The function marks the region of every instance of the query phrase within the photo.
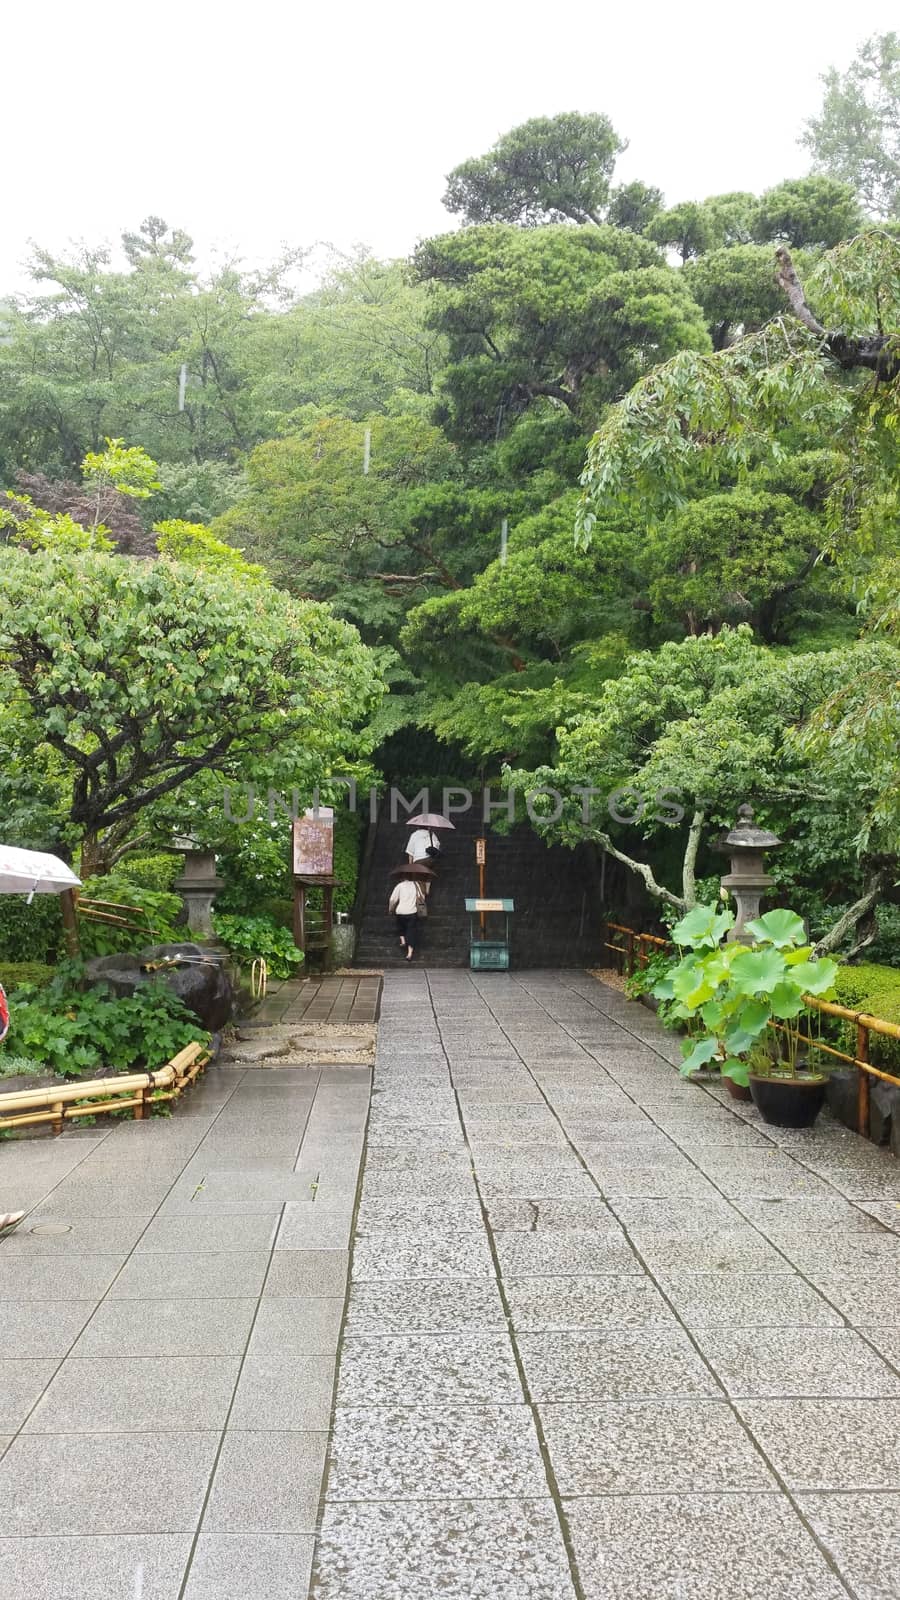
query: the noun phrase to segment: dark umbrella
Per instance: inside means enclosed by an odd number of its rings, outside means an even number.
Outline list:
[[[421,863],[410,863],[391,869],[389,876],[403,878],[421,878],[432,879],[436,877],[436,873],[429,867]]]
[[[408,818],[405,825],[409,827],[421,827],[433,830],[446,829],[455,830],[454,824],[439,814],[431,813],[423,813],[414,817]]]

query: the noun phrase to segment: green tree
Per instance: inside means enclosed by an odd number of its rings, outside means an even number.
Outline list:
[[[807,123],[802,141],[812,154],[815,169],[852,185],[866,209],[875,217],[900,217],[900,37],[892,32],[868,38],[844,73],[833,67],[822,77],[825,89],[821,113]]]
[[[534,118],[502,136],[487,155],[464,162],[448,175],[444,206],[471,224],[498,222],[529,225],[568,221],[583,224],[601,222],[608,197],[610,180],[617,155],[626,147],[614,130],[608,118],[600,114],[563,113],[553,117]]]
[[[620,227],[639,234],[644,233],[652,220],[663,208],[663,192],[654,186],[649,186],[638,180],[612,189],[605,220],[612,226]]]
[[[785,181],[764,193],[760,199],[754,222],[754,236],[761,242],[783,240],[795,247],[806,246],[832,248],[858,231],[864,223],[852,185],[826,176],[812,176]]]
[[[684,269],[687,284],[706,316],[714,348],[720,350],[732,343],[739,334],[756,331],[784,309],[784,296],[776,284],[772,251],[767,245],[742,244],[709,251],[687,262]]]
[[[708,251],[748,242],[752,238],[753,220],[756,207],[755,197],[742,191],[712,197],[702,202],[685,202],[655,215],[644,230],[645,236],[678,253],[683,263]]]
[[[424,242],[415,253],[416,274],[431,285],[431,321],[448,339],[449,363],[440,386],[445,405],[438,413],[454,439],[494,441],[540,398],[568,410],[581,427],[589,426],[607,402],[624,393],[642,370],[675,350],[708,346],[699,309],[676,272],[662,263],[651,243],[617,227],[548,227],[525,229],[497,226],[472,228]]]
[[[244,775],[248,762],[270,760],[272,751],[289,749],[304,770],[325,770],[353,744],[353,730],[377,702],[379,687],[372,658],[354,631],[321,606],[295,601],[265,585],[166,561],[142,563],[102,553],[9,552],[0,569],[0,676],[19,739],[15,760],[21,765],[53,755],[70,784],[69,824],[82,843],[84,873],[97,872],[129,836],[144,811],[199,774]]]

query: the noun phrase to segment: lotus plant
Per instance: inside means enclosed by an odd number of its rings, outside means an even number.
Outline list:
[[[673,928],[672,937],[683,953],[680,961],[651,991],[657,998],[673,1002],[672,1016],[702,1023],[703,1035],[685,1041],[681,1072],[684,1077],[714,1061],[723,1075],[746,1087],[750,1076],[749,1053],[757,1059],[765,1033],[772,1023],[791,1023],[805,1008],[805,996],[822,996],[832,990],[839,966],[831,959],[813,959],[801,918],[787,908],[770,911],[745,926],[754,944],[725,940],[735,918],[730,910],[698,904]],[[791,1077],[796,1074],[798,1031],[791,1027],[785,1028],[786,1051],[780,1065],[769,1068]]]

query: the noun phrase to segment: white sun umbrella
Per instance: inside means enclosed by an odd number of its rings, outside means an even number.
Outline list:
[[[81,881],[70,868],[58,857],[49,853],[32,851],[15,847],[0,846],[0,893],[25,894],[30,904],[35,894],[60,893],[66,890],[80,887]]]

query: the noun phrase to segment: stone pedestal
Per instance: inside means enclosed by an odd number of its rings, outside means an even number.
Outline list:
[[[184,872],[174,883],[174,889],[180,894],[186,908],[187,926],[191,933],[206,938],[213,937],[212,911],[217,893],[224,887],[224,880],[216,874],[215,856],[213,852],[198,850],[185,851]]]

